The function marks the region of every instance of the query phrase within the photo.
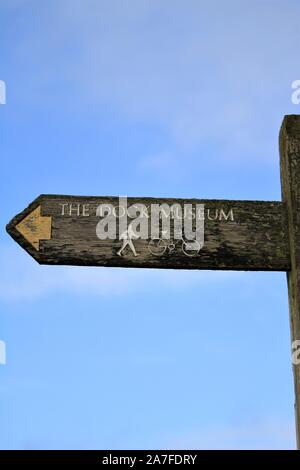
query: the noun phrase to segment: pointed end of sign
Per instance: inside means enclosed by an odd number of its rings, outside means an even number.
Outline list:
[[[40,196],[31,203],[26,209],[16,216],[7,224],[6,229],[7,233],[39,263],[40,240],[50,240],[52,235],[52,217],[42,215],[42,208],[41,204],[42,200],[42,196]]]

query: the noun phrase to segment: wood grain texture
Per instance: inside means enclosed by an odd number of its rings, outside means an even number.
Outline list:
[[[289,297],[291,334],[292,338],[292,342],[300,340],[300,116],[292,116],[286,116],[283,122],[280,134],[280,142],[282,198],[287,207],[288,223],[288,233],[290,249],[291,267],[287,274]],[[293,365],[296,402],[295,407],[298,450],[300,447],[300,365]]]
[[[220,211],[216,220],[205,219],[205,239],[204,246],[195,257],[185,256],[179,243],[171,253],[167,249],[162,256],[155,256],[150,252],[147,239],[134,241],[138,255],[136,258],[128,249],[121,258],[117,253],[123,243],[119,240],[99,240],[96,235],[96,226],[99,220],[96,214],[96,209],[99,204],[107,203],[118,205],[118,197],[93,197],[50,195],[41,195],[22,212],[12,219],[7,228],[8,233],[30,254],[41,264],[103,266],[190,269],[243,270],[285,271],[290,270],[290,261],[285,204],[281,202],[177,199],[128,198],[128,205],[141,202],[148,206],[152,203],[204,204],[205,209],[212,219]],[[40,205],[41,215],[52,217],[51,240],[40,240],[38,252],[16,229],[16,225]],[[76,204],[89,206],[89,216],[76,216]],[[61,216],[62,204],[73,204],[72,214]],[[219,220],[221,210],[227,215],[231,209],[234,215],[234,220]]]

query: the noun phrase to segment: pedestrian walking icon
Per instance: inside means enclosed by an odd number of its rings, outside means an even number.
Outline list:
[[[122,246],[120,249],[117,253],[120,257],[127,246],[130,247],[131,251],[133,252],[134,256],[138,256],[135,247],[133,243],[133,239],[137,239],[138,237],[134,231],[133,227],[132,229],[132,223],[134,222],[130,222],[127,229],[123,232],[121,233],[119,238],[124,241],[123,242]]]

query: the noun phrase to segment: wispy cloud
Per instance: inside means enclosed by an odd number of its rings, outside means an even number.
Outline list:
[[[227,282],[241,273],[228,272],[196,271],[155,270],[88,267],[42,266],[37,263],[17,245],[4,245],[0,247],[0,261],[2,268],[0,272],[0,299],[10,301],[30,300],[58,292],[71,293],[76,296],[84,295],[95,296],[118,296],[134,294],[138,291],[145,291],[155,289],[159,290],[164,289],[172,291],[191,289],[200,282],[204,284],[212,282]]]
[[[282,1],[246,2],[231,0],[225,3],[215,0],[205,4],[196,0],[181,1],[133,0],[129,3],[118,0],[87,1],[63,0],[36,7],[39,20],[35,29],[21,31],[13,56],[19,66],[26,62],[26,70],[31,71],[23,79],[32,91],[29,96],[32,101],[42,82],[48,88],[47,95],[50,101],[52,90],[62,82],[78,103],[88,103],[89,107],[109,106],[131,120],[155,123],[167,131],[178,147],[195,146],[213,141],[222,147],[222,155],[227,158],[241,157],[242,150],[246,158],[265,158],[273,153],[279,124],[283,113],[289,109],[291,81],[298,78],[297,51],[300,35],[298,22],[300,4],[289,0],[282,9]],[[60,60],[65,67],[58,67]],[[267,118],[269,126],[264,126]]]
[[[159,153],[155,154],[147,155],[141,158],[138,162],[138,169],[141,175],[146,175],[150,178],[155,181],[166,181],[177,182],[183,174],[186,169],[182,164],[179,157],[176,154],[176,152],[170,152],[166,151]]]
[[[169,442],[167,448],[176,449],[225,450],[295,450],[296,446],[295,437],[295,427],[293,419],[270,418],[264,421],[254,423],[230,425],[227,426],[221,425],[214,427],[209,426],[205,429],[186,434]]]

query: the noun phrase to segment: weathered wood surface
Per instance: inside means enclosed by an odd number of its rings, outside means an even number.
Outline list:
[[[290,249],[291,267],[287,274],[289,297],[291,333],[292,342],[300,340],[300,116],[292,116],[285,116],[281,130],[280,135],[281,175],[282,193],[282,199],[286,203],[288,219],[288,233]],[[293,368],[296,401],[295,406],[297,437],[298,450],[300,447],[300,365],[293,364]]]
[[[149,250],[149,240],[138,240],[134,242],[138,256],[134,256],[130,250],[125,250],[122,257],[116,255],[122,244],[121,240],[99,240],[96,235],[96,226],[100,219],[96,215],[96,209],[99,204],[107,203],[118,205],[118,197],[94,197],[47,195],[41,195],[7,225],[7,231],[19,244],[41,264],[134,267],[192,269],[286,271],[290,269],[290,259],[287,228],[286,210],[283,202],[251,201],[163,199],[143,198],[128,198],[128,205],[141,202],[147,205],[154,203],[204,204],[206,217],[204,224],[205,234],[203,247],[196,256],[190,257],[185,255],[178,243],[172,252],[167,249],[162,256],[154,256]],[[33,236],[29,242],[24,236],[24,219],[40,206],[41,217],[49,218],[41,224],[45,232],[51,216],[51,234],[40,234],[41,226],[28,226]],[[70,216],[66,207],[66,213],[62,216],[62,204],[72,204],[73,209]],[[232,211],[234,221],[221,215],[228,215]],[[80,215],[77,215],[76,208],[79,203]],[[83,216],[83,205],[85,205],[85,215]],[[211,220],[217,215],[216,220]]]

